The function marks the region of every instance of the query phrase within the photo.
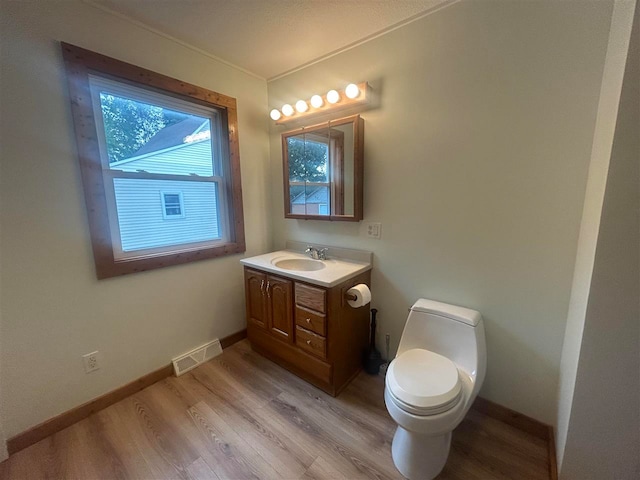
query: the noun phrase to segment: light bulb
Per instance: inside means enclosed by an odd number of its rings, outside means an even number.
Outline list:
[[[277,109],[272,109],[270,113],[270,116],[272,120],[276,121],[280,119],[281,118],[281,114],[279,110]]]
[[[294,113],[294,109],[290,104],[286,104],[282,106],[281,110],[284,115],[288,117],[293,115]]]
[[[327,93],[326,98],[329,103],[333,104],[337,103],[340,99],[340,97],[339,93],[335,90],[331,90]]]
[[[303,113],[307,111],[308,109],[308,105],[304,100],[300,100],[296,102],[295,107],[298,112]]]
[[[317,95],[313,95],[310,100],[311,105],[315,108],[320,108],[323,104],[324,102],[321,96],[316,94]]]
[[[356,84],[352,83],[346,87],[345,92],[346,96],[350,99],[354,99],[359,96],[360,92],[358,87]]]

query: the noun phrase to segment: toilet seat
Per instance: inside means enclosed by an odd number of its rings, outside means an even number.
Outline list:
[[[458,403],[462,391],[462,387],[458,370],[454,362],[443,356],[425,349],[411,349],[401,354],[390,364],[386,377],[385,382],[392,397],[399,407],[408,412],[418,415],[434,415],[448,410]]]

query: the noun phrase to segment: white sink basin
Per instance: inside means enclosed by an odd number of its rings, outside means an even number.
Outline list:
[[[241,263],[247,267],[301,281],[327,288],[335,286],[372,268],[373,253],[369,252],[322,245],[316,245],[317,248],[329,248],[330,257],[325,260],[313,260],[303,253],[309,243],[288,241],[286,250],[280,250],[252,257],[241,259]]]
[[[315,271],[320,270],[325,268],[325,264],[318,260],[307,259],[293,258],[287,258],[283,259],[276,259],[272,262],[274,266],[283,269],[287,270],[302,271]]]

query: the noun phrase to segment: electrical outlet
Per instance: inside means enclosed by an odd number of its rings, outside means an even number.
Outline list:
[[[85,373],[89,373],[96,370],[100,369],[98,354],[99,356],[99,351],[94,351],[94,352],[86,354],[82,356],[84,364]]]
[[[367,237],[376,239],[380,239],[381,237],[381,223],[377,222],[369,222],[367,225]]]

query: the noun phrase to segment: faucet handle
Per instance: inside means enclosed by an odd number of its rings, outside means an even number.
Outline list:
[[[306,250],[304,251],[313,259],[318,259],[318,250],[314,247],[310,245],[308,245]]]
[[[326,260],[326,255],[329,249],[330,248],[323,248],[319,250],[318,251],[318,258],[321,260]]]

